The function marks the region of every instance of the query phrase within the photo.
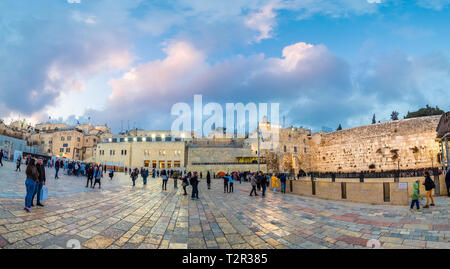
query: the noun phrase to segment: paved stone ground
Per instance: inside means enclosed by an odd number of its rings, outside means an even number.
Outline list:
[[[85,179],[63,176],[55,183],[53,169],[47,170],[50,197],[43,208],[37,208],[30,214],[23,210],[25,186],[23,173],[15,173],[12,163],[8,163],[0,169],[0,248],[67,248],[69,240],[74,239],[81,243],[81,248],[240,248],[365,248],[370,239],[379,240],[382,248],[450,248],[450,199],[444,197],[436,199],[436,208],[411,213],[407,207],[377,206],[324,200],[269,192],[266,198],[247,196],[250,188],[249,183],[235,184],[235,192],[224,194],[221,180],[213,181],[213,189],[207,190],[205,180],[200,183],[200,200],[190,200],[188,196],[183,196],[180,184],[178,190],[173,188],[173,180],[169,180],[168,191],[161,191],[161,179],[152,179],[145,188],[139,179],[136,187],[132,187],[128,176],[120,174],[111,183],[108,178],[103,180],[104,187],[100,190],[84,189]]]

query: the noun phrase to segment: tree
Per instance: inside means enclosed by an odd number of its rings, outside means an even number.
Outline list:
[[[376,118],[375,114],[373,114],[372,123],[373,124],[377,123],[376,122]]]
[[[391,120],[394,121],[399,119],[398,116],[399,116],[399,112],[396,111],[392,111],[391,116]]]
[[[405,119],[412,118],[422,117],[426,116],[441,115],[445,113],[444,111],[438,108],[438,106],[434,107],[436,108],[431,107],[427,104],[425,108],[421,108],[418,110],[413,112],[409,112],[408,110],[408,114],[405,117]]]
[[[343,130],[342,129],[342,127],[340,123],[337,129],[337,131]]]

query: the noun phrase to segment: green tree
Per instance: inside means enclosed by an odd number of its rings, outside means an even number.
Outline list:
[[[419,110],[411,112],[408,111],[407,115],[405,117],[406,119],[411,118],[415,118],[420,117],[437,115],[441,115],[445,113],[444,111],[438,108],[438,106],[434,107],[436,108],[431,107],[427,104],[425,108],[420,108]]]
[[[373,114],[372,123],[373,124],[377,123],[376,122],[376,118],[375,114]]]
[[[340,123],[337,129],[337,131],[343,130],[342,129],[342,127]]]
[[[391,120],[393,120],[394,121],[399,119],[398,116],[399,116],[399,112],[395,111],[392,111],[391,116]]]

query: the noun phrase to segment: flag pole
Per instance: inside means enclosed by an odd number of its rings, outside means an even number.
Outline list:
[[[257,149],[258,165],[258,175],[260,172],[260,140],[259,142],[260,137],[259,122],[258,120],[257,125]]]

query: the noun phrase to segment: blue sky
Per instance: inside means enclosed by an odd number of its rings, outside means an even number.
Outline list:
[[[92,119],[92,123],[109,125],[119,132],[121,121],[147,129],[169,129],[174,117],[170,115],[170,107],[177,102],[193,102],[193,94],[202,94],[205,102],[280,102],[280,113],[286,117],[286,123],[320,130],[324,125],[334,130],[340,123],[345,128],[368,124],[375,112],[378,120],[387,121],[392,110],[400,111],[400,116],[427,104],[449,111],[450,89],[450,0],[340,0],[244,0],[226,1],[188,0],[154,1],[140,0],[118,1],[96,0],[2,0],[0,6],[0,117],[9,120],[21,117],[36,123],[50,118],[68,121]]]

